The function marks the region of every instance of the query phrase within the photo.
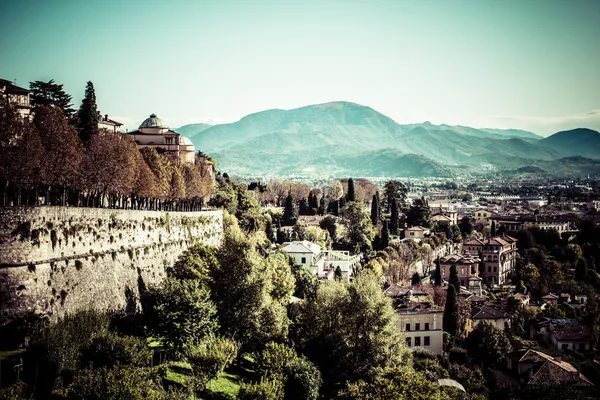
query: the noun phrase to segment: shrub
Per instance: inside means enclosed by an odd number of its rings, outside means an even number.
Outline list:
[[[233,361],[237,355],[239,347],[236,343],[231,340],[210,335],[204,338],[198,345],[188,347],[185,352],[185,356],[192,367],[192,373],[194,380],[194,386],[200,390],[204,389],[209,381],[216,378]]]
[[[101,368],[96,369],[88,368],[79,371],[74,378],[73,383],[69,386],[68,393],[68,399],[77,400],[83,399],[90,400],[119,400],[123,399],[132,400],[156,400],[163,399],[164,392],[158,383],[158,376],[148,369],[136,368],[128,366],[118,366],[113,369]]]
[[[258,382],[254,383],[242,383],[238,396],[238,400],[278,400],[283,398],[283,383],[279,378],[268,379],[264,377]]]
[[[304,357],[299,357],[293,361],[286,367],[285,398],[287,400],[317,400],[322,383],[321,373],[318,368]]]
[[[149,365],[151,354],[145,342],[138,338],[134,337],[121,337],[113,333],[108,332],[100,336],[93,338],[90,343],[82,347],[79,363],[82,369],[91,365],[95,368],[105,367],[112,368],[117,364],[124,365],[130,365],[138,367],[144,367]]]

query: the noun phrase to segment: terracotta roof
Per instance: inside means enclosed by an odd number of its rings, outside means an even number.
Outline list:
[[[550,331],[557,341],[565,341],[588,342],[593,342],[593,332],[586,326],[578,325],[572,326],[574,325],[565,326],[567,325],[558,325],[550,324]]]
[[[427,302],[420,302],[408,301],[403,303],[396,307],[396,311],[400,314],[420,314],[439,313],[443,313],[443,308]]]
[[[408,295],[412,288],[410,287],[404,287],[397,284],[391,284],[386,290],[385,288],[384,295],[385,295],[389,297],[400,297]]]
[[[474,238],[475,239],[466,240],[468,241],[463,242],[463,246],[466,245],[475,245],[475,246],[479,245],[483,246],[484,244],[484,242],[478,239]]]
[[[560,382],[571,382],[583,386],[594,386],[584,375],[578,372],[576,368],[569,363],[561,360],[558,360],[544,353],[530,349],[520,358],[519,362],[524,362],[543,363],[543,365],[536,371],[528,382],[528,385],[551,385]]]
[[[451,218],[444,215],[434,215],[432,218],[432,220],[437,221],[444,221],[449,222],[453,220]]]
[[[516,243],[518,240],[515,238],[508,235],[503,235],[503,239],[509,242]]]
[[[495,237],[486,242],[486,244],[497,245],[505,246],[509,246],[511,243],[508,242],[499,237]]]
[[[484,305],[476,309],[473,314],[472,319],[485,320],[489,320],[494,319],[492,320],[503,318],[507,318],[507,314],[496,308],[488,304],[484,304]]]

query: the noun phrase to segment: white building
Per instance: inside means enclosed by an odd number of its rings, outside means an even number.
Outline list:
[[[405,305],[396,306],[396,311],[399,316],[400,324],[400,329],[404,334],[407,346],[413,349],[417,347],[425,348],[435,354],[439,355],[443,355],[443,309],[429,303],[417,303],[408,301]]]
[[[191,141],[186,137],[174,131],[170,130],[166,123],[155,114],[151,114],[150,117],[143,121],[138,130],[128,133],[133,137],[139,148],[150,147],[156,148],[160,152],[168,153],[176,157],[180,162],[195,163],[195,147]]]
[[[105,129],[112,133],[119,133],[121,128],[123,124],[115,120],[109,118],[107,114],[103,115],[99,113],[98,114],[98,128],[101,129]]]
[[[430,229],[418,226],[416,226],[405,229],[405,238],[412,239],[416,241],[420,241],[431,233]]]
[[[356,266],[360,261],[360,255],[352,255],[347,251],[339,251],[334,250],[330,251],[324,251],[324,268],[327,270],[335,271],[336,267],[340,267],[342,274],[342,279],[349,281],[354,272]]]
[[[324,250],[318,245],[309,241],[295,241],[283,243],[283,250],[287,252],[294,260],[297,264],[301,264],[309,267],[320,279],[327,280],[332,280],[335,276],[335,270],[339,267],[342,273],[342,279],[348,282],[353,274],[356,266],[360,261],[360,255],[352,255],[347,251]]]
[[[316,274],[321,274],[324,270],[325,263],[324,260],[324,253],[320,246],[309,241],[303,240],[305,241],[295,241],[283,243],[283,250],[287,252],[294,260],[297,264],[301,264],[307,266]]]

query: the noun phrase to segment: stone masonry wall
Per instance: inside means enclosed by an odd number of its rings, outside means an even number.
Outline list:
[[[183,251],[197,242],[217,247],[222,242],[223,230],[222,211],[184,212],[134,211],[128,210],[56,207],[18,207],[0,209],[0,323],[16,315],[31,311],[55,317],[84,308],[113,309],[126,308],[132,311],[139,307],[139,293],[149,286],[159,283],[165,276],[165,268],[171,265]]]

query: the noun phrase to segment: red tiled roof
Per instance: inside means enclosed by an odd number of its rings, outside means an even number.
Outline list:
[[[553,384],[557,382],[572,382],[577,385],[586,386],[594,386],[584,375],[579,373],[570,363],[556,359],[544,353],[530,349],[519,359],[519,362],[525,362],[544,363],[533,375],[528,382],[529,385],[544,385]]]
[[[488,304],[484,304],[484,305],[474,311],[472,318],[474,320],[478,319],[485,320],[489,320],[493,319],[494,320],[502,318],[507,318],[507,314],[496,308]]]
[[[557,341],[566,341],[589,342],[593,342],[593,332],[586,326],[578,325],[574,326],[558,325],[550,325],[550,331]]]

